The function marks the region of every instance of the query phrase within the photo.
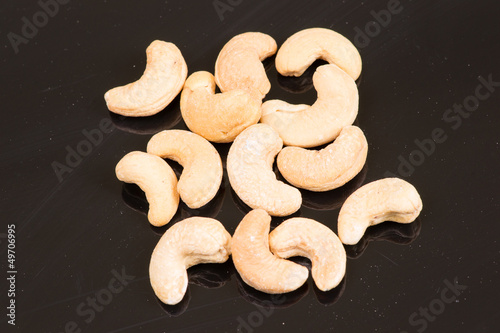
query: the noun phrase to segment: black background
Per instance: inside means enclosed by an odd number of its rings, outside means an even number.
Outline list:
[[[115,178],[114,167],[121,157],[131,150],[145,150],[148,139],[157,131],[170,128],[186,128],[180,117],[178,100],[157,116],[147,119],[126,119],[110,114],[102,96],[108,89],[139,79],[146,64],[145,49],[155,39],[173,42],[182,50],[190,72],[213,69],[219,50],[234,35],[251,30],[269,33],[280,46],[287,37],[302,29],[316,26],[334,29],[354,42],[357,28],[363,31],[375,19],[371,13],[387,9],[388,1],[267,1],[233,0],[219,16],[213,1],[68,1],[16,53],[7,35],[11,32],[22,36],[23,16],[31,20],[41,9],[35,0],[2,2],[0,12],[1,48],[0,97],[2,113],[0,151],[2,288],[0,294],[2,327],[21,332],[64,332],[67,325],[83,332],[233,332],[242,322],[251,323],[242,332],[418,332],[497,332],[500,321],[499,291],[500,144],[499,87],[459,124],[443,120],[446,110],[474,95],[480,76],[500,82],[500,23],[500,5],[494,1],[401,1],[402,10],[364,44],[357,43],[363,60],[363,74],[358,81],[360,106],[356,124],[364,130],[369,143],[368,162],[360,175],[342,189],[322,194],[304,193],[304,205],[296,215],[314,218],[335,230],[340,203],[357,187],[391,173],[410,181],[420,192],[425,207],[417,221],[405,226],[390,224],[373,228],[364,240],[375,239],[366,247],[348,248],[348,253],[357,259],[349,259],[343,285],[330,293],[317,292],[310,277],[307,286],[278,300],[243,287],[231,262],[192,269],[189,297],[179,307],[162,307],[149,285],[148,268],[151,252],[166,228],[152,228],[140,210],[145,208],[141,193],[132,186],[125,186]],[[194,214],[217,217],[231,234],[248,209],[237,200],[226,177],[215,203],[200,211],[192,211],[181,205],[176,221]],[[69,172],[63,173],[61,182],[53,169],[53,161],[66,164],[67,147],[74,150],[86,139],[82,131],[97,129],[102,119],[112,119],[116,127]],[[16,327],[7,325],[7,224],[16,224]],[[106,289],[114,274],[123,270],[134,279],[92,318],[76,313],[79,306]],[[314,88],[300,95],[282,88],[298,82],[277,77],[272,58],[267,64],[272,89],[266,98],[281,98],[293,103],[314,103]],[[415,140],[426,141],[440,127],[446,138],[428,155],[419,154]],[[467,288],[451,303],[439,308],[442,290],[455,280]],[[410,321],[411,315],[432,304],[440,313],[416,324]],[[402,160],[419,163],[411,170],[398,170]],[[216,145],[223,159],[230,145]],[[202,279],[211,284],[211,289],[199,285]],[[274,219],[273,228],[283,219]]]

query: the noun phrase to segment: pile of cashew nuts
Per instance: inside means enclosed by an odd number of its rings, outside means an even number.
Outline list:
[[[359,188],[346,199],[341,208],[338,219],[338,236],[326,225],[308,218],[290,218],[270,232],[271,216],[290,216],[302,206],[302,196],[298,188],[316,192],[329,191],[343,186],[358,174],[366,163],[368,144],[361,128],[352,125],[358,113],[358,91],[355,81],[361,73],[361,58],[356,48],[348,39],[330,29],[313,28],[300,31],[289,37],[278,50],[275,40],[268,35],[257,32],[242,33],[229,40],[221,50],[216,61],[214,75],[203,70],[189,75],[186,63],[179,49],[172,43],[154,41],[147,49],[147,65],[144,73],[138,81],[107,91],[105,98],[109,110],[120,115],[132,117],[150,116],[164,109],[180,93],[181,114],[189,130],[165,130],[152,136],[145,152],[133,151],[122,158],[116,166],[116,176],[120,181],[136,184],[144,191],[149,204],[148,219],[153,226],[165,226],[174,216],[181,200],[190,208],[201,208],[212,200],[220,188],[223,176],[221,157],[211,142],[231,144],[227,157],[226,168],[230,184],[237,196],[252,209],[241,221],[231,237],[220,221],[206,217],[190,217],[175,224],[166,231],[153,251],[149,269],[151,285],[156,295],[163,303],[172,305],[180,302],[186,293],[188,282],[187,268],[200,263],[224,263],[231,254],[235,268],[245,283],[262,292],[273,294],[291,292],[302,286],[308,278],[309,269],[286,258],[297,256],[308,257],[312,264],[311,273],[318,290],[327,291],[338,286],[344,277],[346,268],[346,252],[343,244],[357,244],[368,227],[386,221],[409,223],[414,221],[422,209],[422,202],[416,189],[406,181],[396,178],[386,178],[369,183]],[[275,63],[277,71],[283,76],[301,76],[314,61],[321,59],[329,63],[317,67],[312,78],[318,99],[311,105],[294,105],[281,100],[263,100],[271,87],[262,60],[276,53]],[[165,159],[173,160],[183,167],[179,180]],[[273,169],[275,158],[279,171],[289,184],[278,180]],[[321,150],[307,149],[327,145]]]

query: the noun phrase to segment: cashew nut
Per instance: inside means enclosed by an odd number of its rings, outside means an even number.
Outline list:
[[[257,290],[271,294],[284,293],[295,290],[304,284],[308,276],[308,269],[291,261],[279,258],[271,253],[269,249],[269,235],[271,218],[263,209],[256,209],[248,213],[242,220],[234,232],[232,243],[232,256],[235,267],[244,282]]]
[[[289,37],[278,50],[275,61],[277,71],[281,74],[287,76],[301,76],[304,72],[315,60],[320,59],[324,60],[339,67],[355,80],[358,78],[361,72],[362,64],[361,58],[359,53],[355,46],[346,38],[340,34],[332,30],[323,28],[310,28],[298,32]]]
[[[121,181],[137,184],[145,193],[149,206],[148,219],[151,224],[155,226],[162,226],[168,223],[176,213],[179,202],[179,195],[177,191],[177,179],[174,172],[167,162],[158,156],[138,151],[133,151],[124,156],[118,163],[115,170],[117,178]]]
[[[109,114],[111,121],[118,130],[134,134],[145,135],[154,135],[160,131],[170,129],[177,125],[182,120],[182,116],[178,105],[174,102],[169,104],[163,111],[158,113],[158,114],[146,117],[127,117],[112,113]]]
[[[168,224],[171,224],[192,216],[216,217],[222,208],[224,201],[225,193],[224,178],[221,187],[212,201],[200,208],[196,209],[191,209],[185,205],[179,204],[177,211]],[[137,212],[147,216],[148,214],[148,203],[144,193],[137,185],[127,184],[122,189],[122,196],[123,200],[128,207]],[[168,227],[168,225],[161,228],[152,227],[153,232],[159,235],[162,235]]]
[[[272,231],[269,235],[269,243],[271,251],[280,258],[288,258],[296,256],[301,256],[309,258],[312,263],[312,276],[318,288],[323,291],[327,291],[336,287],[342,280],[345,274],[346,266],[346,255],[344,246],[332,230],[324,225],[312,219],[296,217],[286,220]]]
[[[422,201],[417,191],[414,186],[403,180],[398,178],[385,178],[370,183],[363,186],[350,195],[344,203],[339,213],[338,222],[338,232],[340,240],[345,244],[356,244],[363,236],[368,227],[386,221],[392,221],[402,223],[409,223],[414,221],[422,209]]]
[[[368,144],[362,130],[355,126],[348,126],[343,128],[340,134],[335,141],[322,150],[309,150],[297,147],[286,147],[278,154],[277,161],[277,165],[280,172],[286,180],[294,186],[312,191],[320,192],[327,191],[340,187],[356,176],[361,170],[366,161]]]
[[[158,242],[152,254],[149,268],[150,280],[153,289],[156,295],[163,303],[172,305],[180,302],[184,298],[188,283],[187,268],[202,263],[222,263],[226,261],[231,253],[231,236],[220,222],[212,218],[198,217],[191,217],[177,223],[168,229]]]
[[[310,106],[304,104],[296,105],[279,100],[270,100],[263,103],[261,122],[272,126],[279,134],[285,145],[304,147],[313,147],[330,142],[338,136],[343,127],[351,125],[357,116],[358,108],[358,92],[357,87],[353,79],[337,66],[332,64],[326,64],[318,67],[313,76],[313,82],[316,89],[318,98],[314,104]]]
[[[275,53],[277,49],[277,45],[275,41],[271,36],[258,32],[247,32],[234,37],[226,43],[220,52],[216,61],[215,68],[215,79],[221,91],[224,92],[236,89],[241,89],[250,93],[252,97],[262,100],[269,91],[271,86],[266,74],[264,67],[261,61]]]
[[[235,192],[242,201],[253,209],[261,208],[274,216],[287,216],[297,211],[301,207],[302,198],[299,190],[276,179],[276,175],[273,171],[272,167],[275,155],[282,149],[282,141],[277,132],[267,125],[263,124],[255,124],[244,130],[234,141],[229,150],[227,158],[227,170],[230,183]]]
[[[190,208],[198,208],[203,206],[213,199],[217,192],[221,184],[223,171],[221,159],[217,151],[212,144],[202,137],[194,133],[183,130],[167,130],[158,133],[153,136],[148,143],[147,148],[148,153],[156,155],[162,158],[166,158],[174,160],[184,167],[183,171],[178,181],[177,189],[183,202]]]
[[[249,126],[257,123],[261,116],[261,101],[253,98],[247,92],[237,89],[218,94],[215,94],[215,80],[211,73],[204,71],[199,71],[190,75],[186,81],[181,95],[180,106],[183,118],[188,128],[208,140],[214,142],[222,142],[220,143],[232,142],[239,133]]]
[[[146,68],[142,76],[139,80],[129,84],[111,89],[104,96],[109,110],[115,113],[126,116],[137,117],[149,116],[157,113],[165,108],[178,94],[182,88],[187,76],[187,65],[180,51],[174,44],[162,41],[155,40],[148,47],[146,51],[147,55],[147,63]]]

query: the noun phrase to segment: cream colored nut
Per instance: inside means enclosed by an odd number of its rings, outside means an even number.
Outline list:
[[[214,198],[221,184],[223,171],[221,159],[217,151],[212,144],[202,137],[194,133],[183,130],[168,130],[157,133],[153,136],[148,143],[147,148],[148,153],[164,158],[172,159],[180,164],[184,168],[178,182],[177,189],[183,202],[189,207],[195,209],[203,206]]]
[[[179,195],[177,191],[177,179],[175,174],[171,167],[160,157],[150,154],[138,151],[133,151],[124,156],[118,163],[115,170],[118,179],[127,183],[135,183],[145,192],[146,198],[149,204],[148,219],[151,224],[155,226],[162,226],[168,223],[176,213],[179,202]]]
[[[332,30],[323,28],[310,28],[298,32],[289,37],[280,48],[277,53],[275,62],[277,71],[281,74],[287,76],[301,76],[310,65],[319,58],[339,67],[355,80],[359,77],[362,67],[361,57],[355,46],[346,38],[340,34]]]
[[[286,147],[282,149],[277,158],[277,165],[280,172],[288,182],[297,187],[317,192],[328,191],[340,187],[356,176],[362,169],[366,161],[368,145],[367,141],[361,129],[355,126],[348,126],[343,128],[336,140],[325,148],[320,150],[309,150],[297,147]]]
[[[228,152],[227,161],[227,170],[230,183],[235,192],[242,201],[253,209],[261,208],[274,216],[287,216],[297,211],[301,206],[302,198],[299,190],[282,182],[277,180],[272,168],[275,155],[282,149],[282,141],[277,132],[267,125],[263,124],[255,124],[244,130],[234,141]]]
[[[254,288],[260,291],[272,294],[283,293],[289,292],[297,289],[304,284],[308,276],[308,269],[291,261],[279,258],[271,253],[269,247],[269,235],[271,218],[263,209],[257,209],[249,212],[242,220],[234,232],[232,243],[232,258],[236,269],[245,283]]]
[[[224,92],[236,89],[241,89],[249,93],[258,100],[262,100],[269,91],[271,86],[266,74],[264,67],[261,61],[275,53],[277,49],[277,45],[275,41],[271,36],[258,32],[247,32],[234,37],[226,43],[220,52],[216,61],[215,68],[215,79],[221,91]]]
[[[285,145],[304,147],[314,147],[330,142],[336,138],[344,127],[352,124],[358,113],[358,91],[354,80],[350,77],[336,65],[329,64],[317,67],[313,77],[313,82],[317,92],[317,100],[312,106],[304,105],[295,105],[279,100],[270,100],[263,103],[261,122],[272,126],[279,134]]]
[[[222,263],[226,261],[231,253],[231,236],[220,222],[212,218],[198,217],[191,217],[177,223],[168,229],[158,242],[152,254],[149,268],[150,280],[153,289],[156,295],[163,303],[171,305],[179,303],[185,295],[188,283],[187,268],[202,263]]]
[[[261,101],[253,98],[245,91],[238,89],[229,91],[222,93],[215,94],[215,80],[211,73],[204,71],[192,73],[187,79],[182,92],[180,102],[180,107],[183,119],[190,130],[200,135],[209,141],[223,143],[232,142],[239,133],[249,126],[257,123],[261,116]]]
[[[286,220],[273,230],[269,235],[269,243],[271,251],[280,258],[287,258],[297,256],[301,256],[309,258],[312,264],[312,276],[318,288],[323,291],[327,291],[332,289],[339,285],[345,275],[346,265],[346,253],[343,245],[336,235],[331,229],[320,223],[312,219],[296,217]]]
[[[146,68],[142,76],[139,80],[129,84],[111,89],[104,96],[109,110],[113,112],[124,116],[137,117],[149,116],[157,113],[164,109],[180,92],[187,77],[187,65],[180,51],[174,44],[162,41],[154,40],[148,47],[146,51],[147,55],[147,63]]]
[[[338,219],[338,232],[340,240],[345,244],[353,245],[359,242],[368,227],[386,221],[392,221],[402,223],[409,223],[414,221],[422,209],[422,201],[417,191],[414,186],[403,180],[398,178],[386,178],[366,184],[350,195],[344,203],[340,211]]]

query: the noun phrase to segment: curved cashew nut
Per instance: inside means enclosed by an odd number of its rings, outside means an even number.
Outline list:
[[[248,213],[242,220],[236,229],[232,241],[232,254],[233,262],[243,281],[252,287],[260,291],[272,294],[283,293],[289,292],[297,289],[304,284],[308,276],[308,269],[291,261],[279,258],[271,253],[269,249],[269,235],[271,218],[263,209],[256,209]]]
[[[115,170],[117,178],[121,181],[137,184],[145,193],[149,206],[148,219],[151,224],[155,226],[162,226],[168,223],[176,213],[179,202],[179,195],[177,191],[177,179],[173,170],[162,158],[154,155],[138,151],[133,151],[124,156],[117,164]]]
[[[313,147],[330,142],[338,136],[343,127],[351,125],[357,116],[358,108],[358,91],[354,80],[336,65],[329,64],[318,67],[313,76],[313,82],[317,92],[318,98],[312,106],[304,105],[295,105],[279,100],[270,100],[263,103],[261,122],[272,126],[279,134],[285,145],[304,147]]]
[[[414,221],[422,209],[422,201],[415,187],[409,183],[399,178],[386,178],[366,184],[354,192],[344,203],[339,213],[338,222],[338,233],[341,241],[345,244],[355,244],[359,242],[368,227],[386,221],[392,221],[402,223],[409,223]]]
[[[286,147],[278,154],[277,161],[277,165],[280,172],[288,182],[297,187],[317,192],[328,191],[340,187],[356,176],[362,169],[366,161],[368,145],[367,141],[361,129],[355,126],[348,126],[343,128],[340,134],[334,142],[321,150],[309,150],[297,147]]]
[[[179,179],[177,189],[183,202],[190,208],[198,208],[203,206],[213,199],[217,192],[221,184],[223,171],[221,159],[217,151],[212,144],[202,137],[194,133],[183,130],[167,130],[158,133],[153,136],[148,143],[147,148],[148,153],[164,158],[172,159],[182,165],[184,169]]]
[[[261,61],[275,53],[277,49],[277,45],[275,41],[271,36],[258,32],[247,32],[234,37],[226,43],[220,52],[216,61],[215,68],[215,79],[221,91],[224,92],[236,89],[241,89],[249,93],[258,100],[262,100],[269,91],[271,86],[266,74],[264,67]]]
[[[147,64],[143,75],[139,80],[129,84],[111,89],[104,96],[109,110],[115,113],[125,116],[138,117],[149,116],[157,113],[165,108],[178,94],[182,88],[187,76],[187,65],[180,51],[174,44],[162,41],[154,40],[148,47],[146,51],[147,55]]]
[[[226,93],[215,94],[215,80],[211,73],[204,71],[199,71],[190,75],[186,81],[181,96],[180,103],[180,107],[183,119],[190,130],[200,135],[210,141],[224,143],[233,141],[239,133],[249,126],[257,123],[261,116],[261,101],[254,99],[247,92],[238,89],[225,92]]]
[[[191,217],[177,223],[167,230],[156,246],[152,254],[149,268],[150,280],[153,289],[156,295],[163,303],[172,305],[180,302],[184,296],[188,283],[187,268],[202,263],[222,263],[227,260],[231,252],[231,236],[220,222],[212,218],[198,217]]]
[[[287,216],[297,211],[301,206],[302,198],[299,190],[282,182],[277,180],[272,168],[274,158],[282,147],[282,141],[278,135],[270,126],[263,124],[255,124],[244,130],[234,141],[228,152],[226,168],[231,186],[242,201],[253,209],[261,208],[274,216]]]
[[[269,242],[271,251],[280,258],[287,258],[295,256],[303,256],[309,258],[312,263],[312,276],[318,288],[323,291],[327,291],[332,289],[339,285],[345,275],[346,265],[346,253],[342,243],[331,229],[320,223],[314,220],[306,218],[292,218],[285,221],[273,230],[269,235]]]
[[[310,65],[319,58],[339,67],[355,80],[358,78],[361,72],[362,64],[361,58],[359,53],[355,46],[346,38],[340,34],[332,30],[323,28],[310,28],[298,32],[289,37],[280,48],[277,53],[275,62],[277,71],[281,74],[287,76],[301,76]]]

